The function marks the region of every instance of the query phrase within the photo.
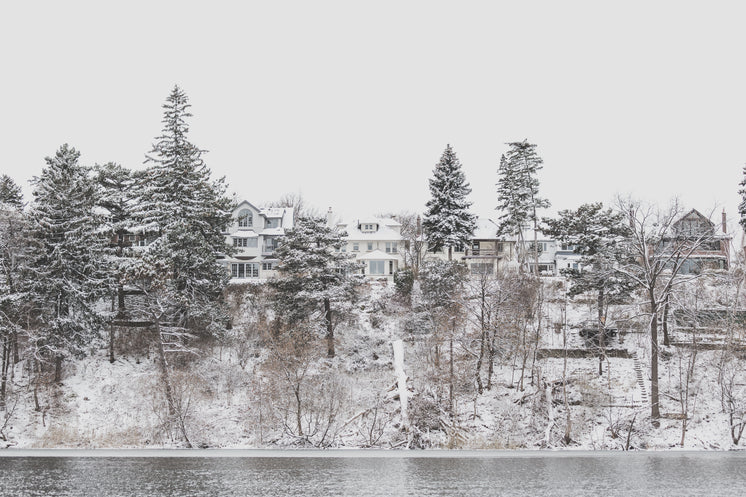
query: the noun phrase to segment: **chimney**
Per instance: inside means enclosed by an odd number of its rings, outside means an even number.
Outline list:
[[[726,213],[724,209],[723,208],[722,215],[722,229],[723,233],[727,233],[727,222]]]
[[[326,219],[326,223],[328,227],[333,227],[332,225],[332,221],[333,215],[332,206],[328,207],[328,210],[325,217]]]

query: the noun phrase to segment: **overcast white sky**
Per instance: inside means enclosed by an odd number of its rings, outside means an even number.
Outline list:
[[[186,2],[15,2],[0,0],[0,142],[3,154],[0,170],[24,185],[44,167],[44,159],[66,141],[81,151],[84,164],[115,162],[139,169],[161,127],[161,106],[175,83],[184,88],[192,102],[191,141],[210,152],[204,157],[216,176],[226,176],[233,190],[256,205],[299,190],[308,201],[324,211],[328,207],[349,218],[385,211],[422,211],[429,196],[427,182],[447,142],[453,145],[471,185],[475,213],[495,217],[497,167],[506,142],[529,139],[546,162],[540,176],[542,194],[552,202],[554,211],[593,201],[610,202],[618,192],[666,203],[674,196],[704,212],[725,207],[735,226],[739,186],[746,157],[746,5],[742,2],[597,2],[340,1]]]

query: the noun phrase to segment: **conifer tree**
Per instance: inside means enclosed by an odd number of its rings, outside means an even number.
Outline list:
[[[39,329],[34,341],[41,355],[55,358],[55,380],[60,382],[62,359],[70,355],[82,355],[84,351],[99,334],[100,319],[94,308],[95,302],[108,291],[109,283],[104,259],[107,242],[106,236],[101,229],[101,218],[95,210],[97,203],[97,187],[89,174],[91,169],[79,164],[79,152],[65,143],[53,157],[46,157],[47,166],[39,177],[34,178],[34,199],[30,212],[30,228],[34,244],[29,263],[31,283],[31,296],[39,322]]]
[[[536,175],[542,167],[543,161],[536,151],[536,145],[525,141],[506,144],[510,147],[507,153],[502,155],[498,171],[498,204],[497,209],[502,212],[498,226],[498,235],[514,235],[518,237],[520,262],[520,267],[522,271],[526,263],[525,258],[525,241],[523,237],[523,231],[532,226],[534,231],[534,241],[533,248],[535,260],[535,271],[538,271],[538,254],[537,233],[538,223],[537,210],[551,206],[548,200],[539,197],[539,181]]]
[[[562,210],[556,219],[543,218],[543,232],[559,241],[574,247],[574,252],[581,255],[581,268],[562,268],[561,272],[570,279],[571,287],[568,294],[574,296],[589,292],[595,292],[597,303],[597,320],[599,353],[599,375],[602,374],[602,367],[605,356],[605,326],[608,306],[629,296],[636,284],[616,269],[620,263],[626,262],[627,254],[625,242],[630,233],[628,221],[624,215],[611,209],[604,210],[601,202],[581,205],[577,210]]]
[[[21,188],[16,184],[12,178],[5,174],[0,176],[0,204],[4,204],[20,210],[23,206],[23,196]]]
[[[27,218],[23,211],[23,199],[21,190],[9,176],[3,175],[0,179],[0,346],[2,358],[0,362],[0,409],[5,406],[8,376],[12,364],[18,361],[18,336],[28,321],[29,301],[27,290],[27,272],[25,268],[29,253],[29,244]]]
[[[429,181],[431,198],[427,203],[422,225],[426,235],[429,249],[438,250],[444,247],[448,248],[449,261],[451,260],[453,247],[468,245],[476,225],[476,216],[469,212],[470,203],[466,198],[471,191],[461,168],[461,164],[450,145],[447,146],[433,172],[433,177]]]
[[[187,137],[189,130],[187,120],[191,115],[187,95],[176,85],[164,105],[163,128],[145,162],[150,165],[140,180],[141,191],[138,208],[134,214],[139,223],[136,229],[155,239],[150,245],[151,259],[156,256],[162,258],[169,270],[168,279],[180,308],[179,323],[190,328],[217,331],[224,322],[220,296],[229,276],[223,267],[216,262],[217,255],[228,251],[222,231],[230,222],[234,202],[227,196],[224,178],[214,181],[208,168],[202,158],[203,151],[190,142]]]
[[[324,218],[308,217],[299,217],[293,228],[287,231],[275,253],[280,262],[277,268],[279,276],[269,282],[274,291],[274,306],[278,316],[287,324],[293,326],[308,320],[314,320],[314,316],[322,316],[325,328],[328,358],[335,356],[333,311],[340,304],[354,300],[355,288],[361,277],[353,274],[356,268],[346,253],[339,251],[344,243],[343,237],[347,235],[327,226]]]
[[[746,231],[746,165],[743,169],[744,178],[739,184],[742,188],[738,192],[741,196],[742,200],[738,208],[739,213],[740,217],[740,223],[743,229]]]

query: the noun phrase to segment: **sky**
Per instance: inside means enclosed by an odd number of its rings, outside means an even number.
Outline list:
[[[233,193],[258,205],[298,192],[309,204],[349,220],[383,212],[422,211],[429,197],[428,180],[446,145],[451,144],[462,163],[476,215],[497,219],[497,165],[509,142],[529,139],[545,162],[539,176],[541,194],[553,204],[546,215],[598,200],[610,205],[619,194],[666,205],[676,196],[684,206],[708,213],[725,209],[733,229],[737,223],[738,190],[746,160],[746,31],[742,27],[746,6],[743,2],[634,1],[616,2],[339,1],[87,2],[0,2],[0,172],[10,175],[30,194],[29,179],[40,174],[46,158],[67,142],[80,151],[83,164],[114,162],[138,170],[161,128],[162,105],[175,84],[183,88],[192,103],[190,141],[209,152],[204,157],[215,177],[225,176]]]

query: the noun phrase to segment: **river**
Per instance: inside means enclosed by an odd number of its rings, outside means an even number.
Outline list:
[[[0,450],[0,496],[95,496],[99,497],[182,496],[186,497],[217,496],[419,496],[587,496],[600,497],[652,495],[659,496],[742,496],[746,488],[746,452],[644,452],[446,451],[381,451],[347,450],[312,451],[236,450],[80,450]]]

